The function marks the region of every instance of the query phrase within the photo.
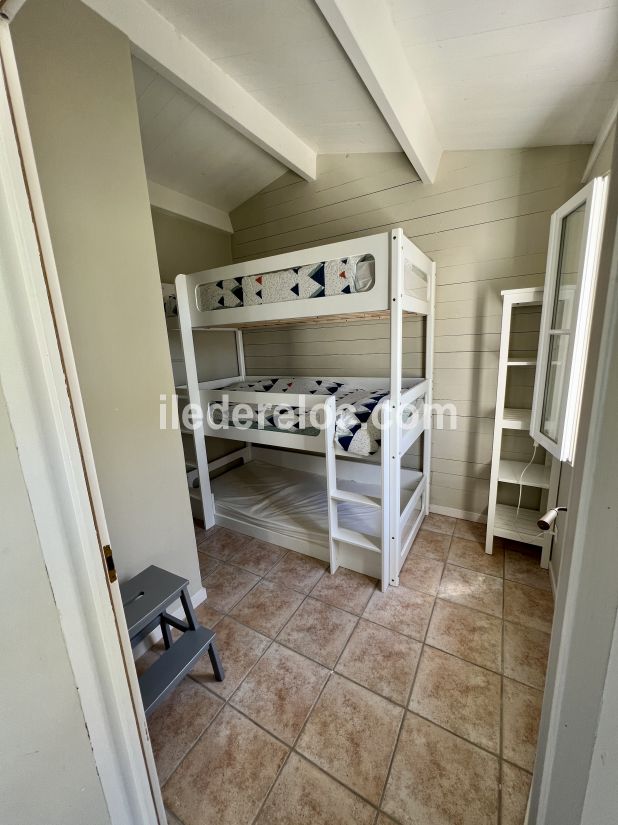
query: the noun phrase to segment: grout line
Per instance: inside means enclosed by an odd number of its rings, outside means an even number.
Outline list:
[[[499,739],[498,794],[498,806],[497,825],[502,825],[503,778],[503,770],[504,734],[504,674],[505,652],[505,622],[503,617],[501,632],[501,667],[500,690],[500,718]],[[505,588],[503,588],[502,611],[504,618],[505,608]],[[503,558],[503,572],[506,573],[506,551],[504,551]]]
[[[237,622],[243,626],[262,636],[267,639],[269,643],[259,656],[255,663],[249,669],[244,675],[232,693],[228,698],[224,698],[208,688],[208,686],[195,679],[189,673],[188,677],[193,679],[203,689],[221,701],[222,703],[213,718],[208,724],[193,744],[179,761],[171,772],[165,784],[166,784],[201,739],[223,710],[227,704],[228,705],[246,718],[276,740],[289,749],[287,755],[268,790],[260,807],[256,815],[253,820],[254,823],[259,816],[273,788],[290,758],[292,753],[296,754],[301,758],[313,765],[351,793],[364,801],[376,810],[376,820],[381,809],[390,777],[395,756],[399,743],[403,726],[407,713],[411,713],[408,708],[416,682],[422,657],[426,646],[432,649],[436,649],[448,655],[452,655],[464,662],[475,665],[476,663],[472,662],[440,649],[427,644],[426,639],[438,599],[437,595],[422,593],[426,595],[432,596],[433,600],[432,608],[422,640],[415,639],[407,634],[399,634],[406,638],[410,638],[414,641],[419,642],[420,640],[421,648],[419,654],[419,658],[410,689],[408,693],[405,705],[400,704],[370,688],[355,681],[336,671],[336,668],[343,654],[347,648],[353,634],[357,628],[360,621],[362,619],[381,627],[386,627],[363,617],[363,615],[354,614],[349,611],[343,611],[353,616],[356,620],[351,632],[345,642],[332,668],[326,666],[321,662],[317,662],[323,667],[327,667],[329,674],[326,678],[324,683],[311,707],[308,712],[301,728],[292,745],[291,746],[265,727],[238,708],[231,704],[231,700],[235,694],[248,677],[249,675],[261,660],[272,647],[276,643],[287,649],[291,650],[309,661],[314,662],[316,661],[309,656],[289,647],[282,642],[278,642],[278,637],[285,627],[306,601],[310,597],[313,590],[322,579],[326,572],[325,570],[312,587],[309,593],[302,593],[303,597],[302,601],[285,622],[282,628],[279,629],[275,637],[273,638],[259,632],[232,616],[231,612],[244,597],[250,593],[259,582],[266,580],[267,573],[259,577],[247,593],[227,611],[221,613],[221,618],[228,617]],[[396,739],[391,756],[387,773],[383,789],[376,809],[376,804],[366,799],[332,775],[321,766],[315,763],[304,754],[297,750],[297,745],[316,707],[319,702],[326,687],[330,682],[334,673],[340,678],[342,678],[359,687],[368,691],[374,695],[390,703],[394,706],[403,710],[402,717]],[[500,801],[502,773],[503,749],[503,731],[502,733],[503,722],[502,718],[503,712],[503,699],[501,690],[501,698],[500,707],[501,715],[500,738],[500,751],[497,757],[499,761],[500,781],[498,790],[499,796],[498,802],[499,810],[498,816],[499,818],[498,823],[500,823]],[[423,718],[430,723],[472,746],[495,757],[496,754],[469,740],[438,724],[432,720],[425,717],[420,714],[415,713],[419,718]],[[501,671],[499,675],[501,679],[501,686],[503,685],[505,676],[503,672],[504,668],[504,633],[505,621],[502,617],[502,632]],[[447,553],[447,557],[443,562],[443,569],[441,579],[443,578],[446,571],[446,566],[448,562],[448,557],[453,538],[455,533],[449,535],[449,549]],[[317,597],[311,597],[335,609],[342,609],[323,601]],[[476,666],[495,674],[497,672],[480,665]],[[366,608],[374,594],[373,592],[364,608]],[[284,558],[282,557],[272,566],[274,567]],[[493,615],[479,610],[483,615]],[[504,611],[504,587],[503,589],[503,613]],[[407,588],[420,593],[423,591],[417,591],[413,588]],[[231,562],[219,562],[222,564],[228,564]],[[468,608],[466,609],[478,610],[478,608]],[[394,632],[392,628],[385,628]],[[450,534],[439,533],[441,535],[448,535]],[[437,533],[440,531],[431,531]],[[272,571],[271,567],[268,572]],[[526,684],[517,682],[520,684]]]
[[[378,806],[379,810],[383,810],[383,805],[391,775],[402,732],[409,706],[416,682],[425,647],[425,642],[433,616],[437,599],[437,595],[434,599],[431,612],[427,624],[424,635],[417,665],[407,698],[404,711],[395,742]],[[453,536],[451,534],[446,555],[447,559],[450,551]],[[446,560],[445,560],[440,581],[439,588],[446,569]]]

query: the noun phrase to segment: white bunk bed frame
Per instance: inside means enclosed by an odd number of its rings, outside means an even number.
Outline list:
[[[195,409],[200,407],[204,415],[193,431],[205,528],[220,524],[232,524],[217,513],[209,473],[252,458],[252,444],[324,454],[329,527],[328,552],[331,574],[338,570],[340,545],[362,548],[381,556],[379,567],[383,591],[389,584],[398,585],[401,566],[429,508],[431,445],[431,414],[423,414],[412,430],[402,426],[399,411],[419,399],[431,411],[432,393],[435,281],[436,265],[405,236],[401,228],[382,233],[176,277],[176,285],[181,336],[186,368],[187,387],[179,388]],[[257,379],[245,373],[242,328],[339,320],[343,317],[353,320],[364,317],[390,317],[390,394],[379,402],[391,425],[383,430],[380,453],[365,458],[341,450],[335,443],[335,398],[329,395],[302,395],[225,389],[226,385]],[[317,262],[368,254],[374,256],[375,278],[373,287],[368,291],[332,296],[213,310],[199,310],[196,295],[197,286],[226,279],[278,271]],[[305,407],[307,411],[319,406],[330,412],[330,424],[316,436],[261,429],[247,429],[231,426],[223,431],[211,418],[210,403],[221,402],[223,394],[228,395],[230,404],[280,404]],[[193,335],[197,331],[234,331],[239,374],[223,379],[199,382]],[[425,315],[425,373],[422,380],[409,389],[402,389],[403,321],[405,314]],[[348,491],[339,482],[346,473],[337,470],[337,457],[375,465],[379,457],[381,494],[379,498]],[[381,510],[381,539],[338,525],[337,502],[349,502]],[[209,436],[243,441],[244,447],[209,463],[204,439]],[[424,435],[422,472],[401,469],[401,459],[420,436]],[[414,475],[418,483],[402,510],[399,495],[402,472],[407,482]],[[238,522],[232,526],[251,536],[265,538],[259,527]],[[422,297],[418,297],[419,288],[405,283],[408,266],[422,282]],[[384,385],[385,379],[343,378],[347,382],[361,381],[365,387]],[[274,537],[266,539],[299,550],[298,541]],[[300,550],[310,555],[321,555],[310,542]]]

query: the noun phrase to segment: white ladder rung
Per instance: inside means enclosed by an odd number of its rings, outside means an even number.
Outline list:
[[[333,539],[376,552],[381,553],[381,548],[378,540],[357,531],[337,526],[333,533]]]
[[[355,503],[377,508],[381,508],[381,499],[378,497],[369,496],[362,494],[344,490],[336,489],[331,495],[332,498],[338,501],[342,501]]]

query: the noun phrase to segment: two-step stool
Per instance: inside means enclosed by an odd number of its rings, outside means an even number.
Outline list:
[[[166,651],[138,678],[145,712],[149,714],[176,686],[204,653],[208,652],[216,680],[223,681],[224,671],[214,642],[215,636],[214,631],[199,625],[188,592],[188,580],[153,565],[120,586],[122,599],[132,648],[160,625]],[[167,612],[167,608],[180,598],[186,620],[179,619]],[[174,642],[170,628],[181,630],[183,634]]]

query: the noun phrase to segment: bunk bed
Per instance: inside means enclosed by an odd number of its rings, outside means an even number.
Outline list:
[[[383,590],[398,583],[399,571],[429,507],[435,264],[397,228],[387,232],[176,277],[177,302],[187,382],[177,393],[202,413],[194,423],[195,463],[199,479],[191,494],[200,496],[206,528],[216,524],[329,561],[331,574],[341,565],[380,578]],[[243,330],[282,324],[294,325],[378,317],[390,320],[390,374],[386,377],[298,377],[285,375],[247,376],[245,369]],[[234,335],[238,373],[218,380],[199,380],[194,335],[225,330]],[[403,319],[408,314],[424,317],[424,374],[415,378],[403,378]],[[240,443],[230,454],[208,461],[206,437],[230,439]],[[420,470],[402,466],[402,458],[414,448],[422,462]]]

